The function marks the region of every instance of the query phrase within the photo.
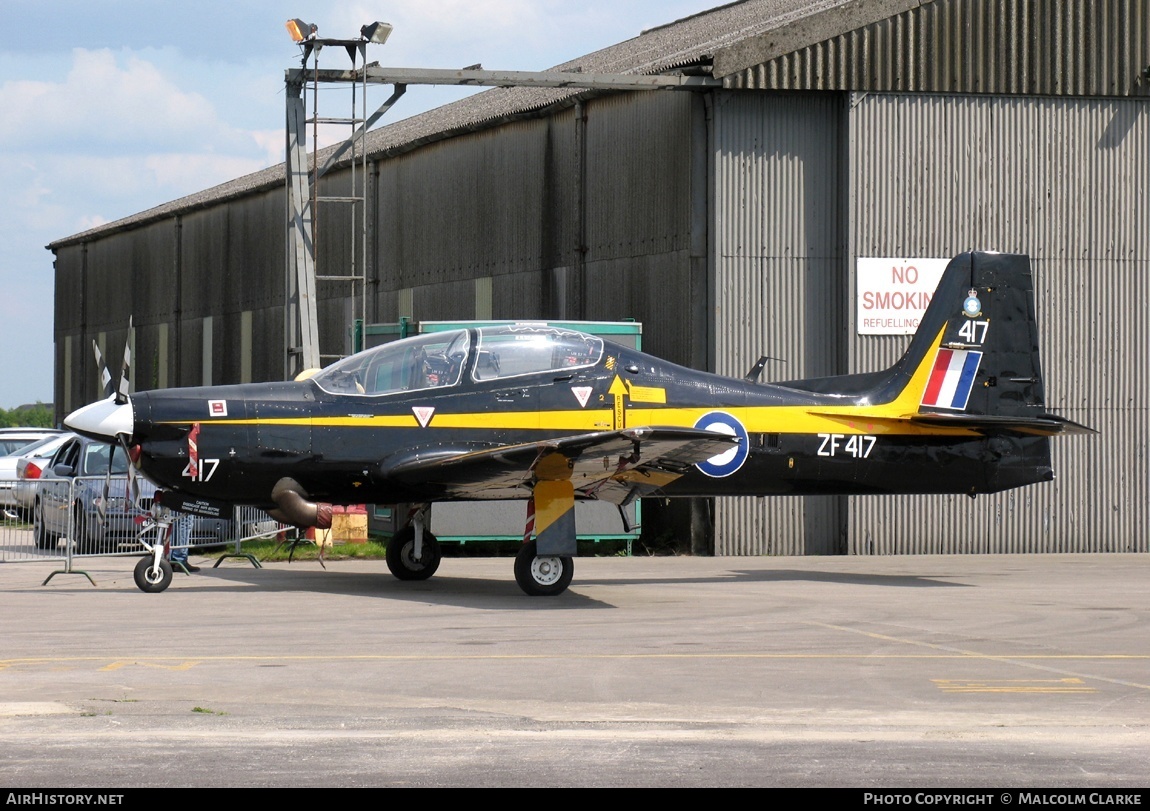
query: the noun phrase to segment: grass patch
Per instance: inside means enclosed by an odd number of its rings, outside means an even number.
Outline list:
[[[243,543],[242,551],[255,557],[262,562],[312,561],[318,560],[320,551],[317,545],[309,541],[302,541],[293,546],[288,542],[281,542],[274,540],[256,540]],[[366,543],[333,545],[327,548],[323,556],[324,560],[386,559],[386,545],[382,542],[370,540]]]

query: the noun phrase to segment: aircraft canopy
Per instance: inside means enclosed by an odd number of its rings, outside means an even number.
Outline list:
[[[324,390],[332,394],[381,396],[458,385],[465,380],[476,383],[539,374],[562,372],[593,366],[603,357],[604,345],[600,338],[575,331],[542,325],[509,325],[428,333],[382,345],[339,361],[311,378]]]

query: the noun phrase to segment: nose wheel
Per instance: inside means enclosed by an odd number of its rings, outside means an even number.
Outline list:
[[[555,596],[564,592],[571,582],[573,575],[573,559],[567,556],[540,556],[536,554],[537,548],[536,541],[532,540],[522,546],[516,556],[514,569],[516,581],[522,590],[529,596]]]
[[[140,559],[134,569],[134,582],[140,590],[147,593],[157,593],[165,591],[173,580],[173,568],[167,559],[163,558],[155,561],[151,554]]]

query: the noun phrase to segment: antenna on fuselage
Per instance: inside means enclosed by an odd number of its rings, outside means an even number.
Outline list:
[[[786,364],[786,360],[765,356],[761,356],[754,366],[750,370],[747,374],[744,379],[753,382],[758,382],[764,368],[768,361],[774,361]]]

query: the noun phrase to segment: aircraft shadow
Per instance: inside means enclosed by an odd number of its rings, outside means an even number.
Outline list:
[[[614,606],[579,594],[574,588],[555,598],[531,598],[522,592],[511,577],[490,579],[452,577],[439,574],[425,582],[403,582],[384,572],[302,571],[232,568],[209,569],[205,566],[202,573],[191,576],[202,577],[206,574],[215,581],[225,580],[237,584],[233,590],[248,590],[252,585],[267,592],[312,592],[337,595],[422,602],[497,610],[521,610],[599,608],[610,608]],[[171,588],[179,588],[181,575],[177,575]],[[212,583],[213,590],[233,588]]]
[[[511,576],[486,579],[471,577],[453,577],[440,574],[425,582],[402,582],[383,571],[359,572],[322,569],[249,568],[245,566],[215,568],[205,564],[201,573],[190,575],[177,573],[170,588],[179,589],[186,584],[213,591],[247,592],[253,587],[272,593],[307,592],[415,602],[426,602],[492,610],[559,610],[616,608],[614,604],[582,594],[580,586],[626,586],[692,584],[702,585],[803,582],[900,588],[971,588],[966,584],[927,576],[792,570],[732,570],[703,576],[631,577],[581,577],[578,573],[572,587],[561,596],[549,598],[529,597],[521,592]],[[73,590],[91,593],[92,586],[85,581],[76,583]],[[130,581],[115,590],[136,591]],[[96,573],[97,582],[107,579],[107,573]]]

